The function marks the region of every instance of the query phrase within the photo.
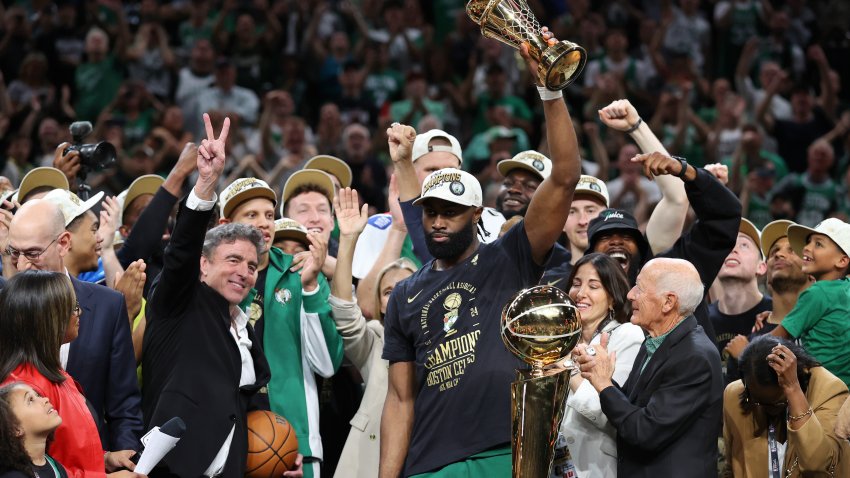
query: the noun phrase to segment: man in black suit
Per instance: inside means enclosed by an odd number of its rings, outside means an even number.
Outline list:
[[[71,277],[76,296],[82,311],[79,336],[62,355],[63,366],[82,387],[85,395],[97,414],[94,418],[101,423],[103,448],[109,450],[125,450],[119,453],[111,453],[106,457],[113,462],[108,471],[119,466],[126,466],[130,457],[140,448],[139,440],[142,430],[141,398],[137,383],[136,368],[125,301],[121,294],[103,286],[83,282]],[[63,210],[58,204],[46,199],[35,199],[24,204],[11,219],[7,252],[16,271],[39,270],[68,273],[64,260],[73,244],[77,246],[66,226],[81,214],[86,213],[84,208]]]
[[[208,139],[203,141],[197,152],[198,179],[192,191],[180,206],[174,231],[164,256],[162,272],[153,287],[147,306],[147,328],[144,335],[143,362],[144,377],[143,406],[147,427],[158,426],[178,415],[186,424],[186,432],[174,450],[170,452],[150,476],[211,477],[243,477],[247,454],[246,415],[250,398],[270,380],[269,368],[246,314],[238,306],[255,284],[263,238],[259,230],[243,224],[225,224],[205,233],[216,199],[215,189],[225,161],[224,145],[229,129],[229,120],[225,119],[220,137],[215,139],[208,115],[204,115]]]
[[[648,262],[639,273],[636,284],[628,294],[633,310],[631,322],[642,327],[649,335],[637,356],[630,376],[621,388],[612,381],[614,362],[606,350],[607,336],[599,346],[578,345],[574,353],[583,375],[599,393],[602,410],[617,431],[618,475],[632,477],[668,477],[681,476],[713,478],[717,476],[717,440],[721,425],[723,384],[718,351],[692,314],[702,299],[704,290],[699,273],[690,262],[681,259],[659,258]]]

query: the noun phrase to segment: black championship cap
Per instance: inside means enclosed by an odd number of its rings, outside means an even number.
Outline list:
[[[600,212],[599,216],[590,221],[587,232],[588,236],[588,248],[586,252],[593,252],[595,243],[601,236],[603,232],[615,230],[632,235],[635,239],[642,257],[645,262],[649,257],[649,244],[639,229],[638,224],[634,216],[625,210],[615,209],[606,209]]]

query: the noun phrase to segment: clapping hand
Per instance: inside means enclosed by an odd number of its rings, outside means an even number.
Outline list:
[[[609,354],[607,350],[609,339],[609,333],[603,333],[601,337],[600,344],[594,345],[578,344],[573,352],[574,361],[578,363],[580,368],[582,377],[590,381],[594,388],[599,392],[613,384],[612,379],[616,361],[616,351]]]
[[[301,278],[302,288],[308,292],[313,291],[318,285],[317,281],[319,272],[321,271],[327,257],[327,251],[328,241],[318,233],[308,232],[307,237],[310,243],[309,250],[296,254],[293,264],[297,262],[301,265]]]
[[[129,317],[132,322],[141,311],[144,287],[146,280],[146,275],[145,271],[146,267],[144,260],[139,259],[129,264],[124,272],[117,273],[115,279],[115,289],[124,296]]]

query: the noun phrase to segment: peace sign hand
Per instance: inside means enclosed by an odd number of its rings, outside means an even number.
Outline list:
[[[216,139],[209,115],[203,115],[207,138],[202,140],[197,153],[197,161],[199,176],[194,190],[201,200],[212,200],[218,180],[223,171],[226,157],[225,148],[230,126],[230,119],[225,117],[222,127],[221,132]]]

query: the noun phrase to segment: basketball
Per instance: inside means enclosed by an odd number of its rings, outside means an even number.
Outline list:
[[[272,412],[261,410],[249,412],[247,416],[248,440],[248,452],[245,476],[249,478],[279,478],[284,471],[288,471],[293,468],[298,452],[298,442],[293,428],[286,419]]]

